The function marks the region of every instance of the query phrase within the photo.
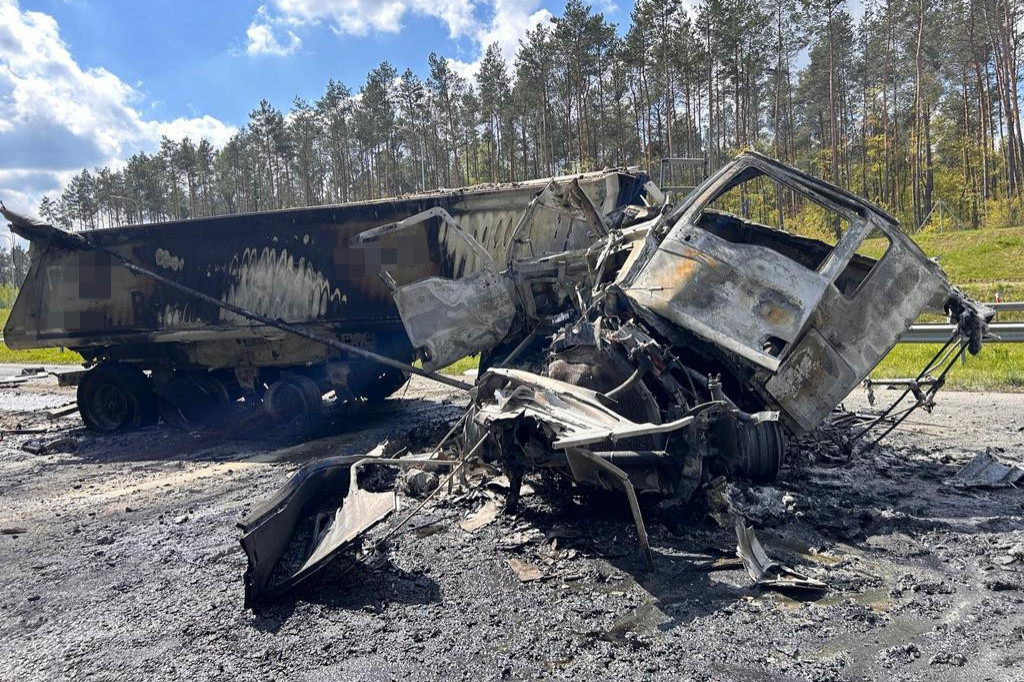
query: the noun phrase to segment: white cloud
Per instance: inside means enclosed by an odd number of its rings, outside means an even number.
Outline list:
[[[19,10],[16,0],[0,0],[0,196],[13,208],[31,212],[43,194],[59,192],[70,175],[84,167],[103,165],[118,166],[124,158],[137,151],[156,149],[163,134],[174,139],[206,137],[216,144],[223,144],[235,129],[211,116],[167,120],[145,120],[139,110],[149,106],[137,90],[103,67],[84,68],[72,57],[54,18],[43,13]]]
[[[335,31],[347,34],[364,35],[372,31],[385,32],[399,32],[402,18],[408,13],[434,17],[445,23],[451,38],[467,35],[475,24],[473,13],[477,0],[272,0],[272,4],[284,18],[297,22],[311,23],[330,22]]]
[[[237,132],[237,128],[209,115],[204,115],[200,117],[187,118],[181,117],[168,121],[157,121],[145,122],[144,125],[149,132],[151,139],[156,140],[165,136],[173,140],[179,141],[187,137],[196,142],[204,137],[216,147],[222,147]]]
[[[265,36],[261,30],[256,39],[280,45],[269,32],[275,26],[287,25],[295,28],[305,25],[328,23],[337,34],[365,35],[372,32],[396,33],[402,31],[402,19],[408,14],[438,18],[446,25],[450,38],[469,37],[476,44],[477,58],[472,61],[448,59],[453,68],[464,77],[471,78],[476,75],[484,50],[492,43],[498,43],[506,60],[511,63],[518,49],[518,43],[527,30],[551,18],[551,12],[540,7],[540,0],[270,0],[274,14],[261,5],[249,30],[249,53],[253,54],[254,28],[268,28]],[[289,54],[288,45],[280,52],[265,50],[262,54]],[[289,29],[294,44],[299,38]],[[479,18],[481,8],[484,19]]]
[[[246,51],[250,56],[285,56],[295,53],[301,46],[302,42],[298,35],[293,31],[280,25],[284,22],[269,15],[264,6],[260,6],[254,19],[248,28],[246,34],[247,38]],[[287,38],[284,42],[277,36],[282,33]]]
[[[505,60],[511,64],[519,48],[519,40],[525,36],[526,32],[541,23],[547,22],[553,15],[546,9],[538,9],[539,0],[492,0],[494,13],[490,21],[477,27],[474,37],[479,49],[477,60],[471,62],[449,59],[452,68],[466,78],[474,78],[479,70],[484,50],[491,44],[497,42]]]

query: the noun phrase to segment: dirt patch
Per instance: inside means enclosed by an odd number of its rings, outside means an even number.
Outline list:
[[[81,437],[75,451],[32,456],[19,447],[34,435],[7,435],[0,443],[0,638],[0,679],[93,679],[519,679],[523,678],[757,680],[797,679],[1024,680],[1024,554],[1024,496],[1019,490],[963,491],[942,483],[985,447],[1008,462],[1024,463],[1024,401],[1011,394],[945,394],[934,414],[920,414],[880,449],[851,463],[832,459],[830,450],[806,441],[761,500],[785,500],[755,522],[761,541],[774,557],[831,586],[818,601],[754,590],[742,568],[721,559],[733,556],[735,537],[707,520],[699,509],[669,512],[646,506],[656,568],[646,572],[624,497],[613,495],[568,496],[545,478],[529,478],[537,493],[523,498],[516,517],[502,516],[470,533],[458,525],[488,503],[478,495],[453,495],[431,505],[389,544],[384,560],[350,569],[340,561],[287,601],[254,613],[243,609],[241,576],[246,566],[234,524],[241,514],[275,490],[299,464],[322,456],[364,453],[386,438],[392,448],[429,446],[459,417],[465,399],[418,380],[377,409],[327,412],[317,424],[230,434],[184,434],[160,428],[106,438],[85,434],[76,415],[50,423],[37,410],[66,401],[74,392],[48,384],[7,390],[0,404],[0,429],[41,428]],[[530,567],[526,582],[514,568]]]

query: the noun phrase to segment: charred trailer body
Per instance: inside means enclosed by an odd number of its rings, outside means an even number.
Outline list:
[[[500,258],[526,207],[548,181],[531,181],[324,207],[293,209],[69,233],[4,210],[14,232],[30,241],[31,268],[4,330],[4,341],[12,348],[66,347],[79,352],[92,367],[80,385],[79,406],[87,425],[105,432],[156,422],[159,416],[180,426],[201,420],[211,407],[248,395],[260,398],[273,417],[286,417],[318,405],[323,394],[333,389],[343,399],[380,400],[397,390],[408,377],[401,371],[241,317],[219,304],[226,303],[395,360],[413,361],[413,350],[388,285],[438,276],[455,277],[478,270],[481,262]],[[615,214],[631,204],[642,204],[646,176],[626,171],[606,171],[561,179],[603,214]],[[125,267],[125,261],[209,297],[207,301]],[[385,228],[376,238],[358,240],[357,236],[375,228]],[[409,220],[418,229],[394,229]]]

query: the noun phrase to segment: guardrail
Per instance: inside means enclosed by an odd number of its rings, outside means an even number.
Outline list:
[[[949,324],[915,324],[900,337],[899,343],[944,343],[949,340],[955,327]],[[1024,342],[1024,323],[1018,322],[1009,322],[1005,323],[995,322],[989,325],[990,338],[985,338],[985,343],[999,342],[1006,343],[1019,343]],[[1019,312],[1024,311],[1024,301],[1012,302],[987,302],[983,304],[999,312]]]
[[[954,329],[954,325],[944,324],[915,324],[900,337],[900,343],[944,343],[950,339]],[[994,323],[989,326],[989,332],[993,337],[985,339],[985,343],[1000,342],[1020,343],[1024,341],[1024,323]]]

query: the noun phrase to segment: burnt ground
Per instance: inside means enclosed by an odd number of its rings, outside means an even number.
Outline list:
[[[86,434],[77,415],[50,422],[39,410],[68,402],[74,393],[47,380],[0,390],[0,429],[43,428],[78,439],[56,454],[29,454],[20,446],[34,435],[6,435],[0,443],[0,674],[4,680],[322,679],[365,680],[421,679],[970,680],[1024,680],[1024,491],[959,491],[942,483],[985,447],[1008,461],[1024,461],[1024,395],[945,393],[933,415],[921,414],[881,449],[850,462],[832,459],[835,449],[808,441],[795,452],[776,485],[746,492],[761,540],[770,554],[831,586],[814,601],[753,588],[742,568],[707,571],[709,562],[733,555],[734,534],[718,528],[700,511],[647,511],[656,570],[644,571],[624,497],[603,494],[566,499],[536,479],[537,493],[523,499],[521,511],[469,534],[457,523],[485,503],[479,492],[442,498],[409,523],[410,530],[390,541],[385,560],[345,572],[335,565],[286,601],[254,613],[242,607],[241,577],[245,564],[234,525],[239,516],[278,487],[299,464],[325,455],[361,453],[387,437],[393,448],[431,445],[460,413],[463,399],[423,382],[413,382],[400,400],[352,414],[330,409],[319,422],[282,429],[251,421],[217,433],[186,434],[159,427],[109,438]],[[521,583],[507,562],[512,557],[540,569],[541,579]]]

